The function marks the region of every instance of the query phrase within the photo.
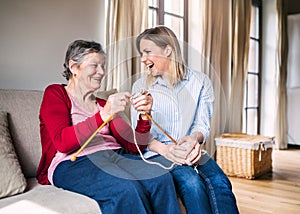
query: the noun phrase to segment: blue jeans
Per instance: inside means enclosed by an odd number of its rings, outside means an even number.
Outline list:
[[[85,195],[92,198],[97,201],[103,214],[120,213],[143,213],[147,214],[156,213],[180,213],[180,210],[172,177],[168,171],[164,170],[157,166],[150,165],[142,161],[136,156],[124,155],[122,149],[114,151],[109,150],[97,152],[91,155],[87,156],[78,157],[75,162],[67,160],[60,163],[54,171],[53,180],[55,186]]]
[[[236,203],[235,197],[233,193],[231,184],[229,180],[222,170],[212,158],[207,153],[203,154],[197,167],[199,174],[190,166],[177,166],[171,171],[175,184],[177,191],[181,198],[185,206],[188,213],[197,213],[234,214],[239,213]]]

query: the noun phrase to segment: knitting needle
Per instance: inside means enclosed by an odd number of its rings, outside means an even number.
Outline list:
[[[142,114],[145,114],[147,116],[148,120],[151,120],[164,134],[176,144],[177,144],[177,141],[164,130],[147,112],[142,112]],[[133,95],[130,99],[132,102],[132,99],[134,99],[142,95],[147,95],[150,93],[146,90],[142,89],[141,90]],[[149,72],[149,68],[148,66],[148,70]]]
[[[113,114],[99,127],[97,129],[87,140],[80,148],[71,158],[71,161],[76,161],[77,157],[82,151],[90,142],[94,137],[106,124],[112,120],[115,115]],[[155,121],[148,113],[144,112],[144,113],[147,117],[150,120],[170,139],[176,144],[177,144],[177,141],[171,136]],[[146,92],[149,93],[146,91],[142,91],[140,95]],[[134,98],[135,98],[136,95],[135,95],[131,97]]]
[[[74,162],[75,160],[76,162],[77,157],[90,142],[101,129],[114,118],[115,115],[114,114],[112,115],[99,127],[95,130],[95,131],[87,140],[78,150],[71,158],[70,160]]]
[[[144,113],[147,117],[150,120],[170,139],[176,144],[177,144],[177,141],[171,136],[156,122],[148,113],[144,112]],[[196,171],[197,175],[199,173],[197,168],[198,164],[199,163],[192,164],[190,161],[186,160],[186,164],[190,166],[193,166],[195,171]],[[200,153],[202,149],[201,146],[203,145],[200,145]]]
[[[77,157],[80,153],[90,142],[99,131],[108,123],[114,118],[115,114],[112,114],[102,125],[97,128],[97,129],[87,140],[78,150],[71,158],[71,161],[74,161],[72,162],[76,161]]]
[[[147,116],[147,118],[153,122],[164,134],[176,144],[177,144],[177,141],[164,130],[151,116],[146,112],[143,113]]]

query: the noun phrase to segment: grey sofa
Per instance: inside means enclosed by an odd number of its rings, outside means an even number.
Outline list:
[[[41,153],[41,146],[39,132],[39,109],[43,94],[43,91],[23,90],[10,90],[0,89],[0,111],[8,111],[8,123],[11,136],[16,153],[23,173],[26,180],[26,188],[23,193],[18,194],[0,199],[0,213],[25,213],[55,213],[72,214],[76,213],[97,214],[101,213],[97,203],[93,200],[85,196],[68,191],[60,189],[50,185],[39,185],[35,177]]]
[[[90,214],[97,213],[97,214],[101,213],[97,203],[93,200],[85,196],[61,189],[55,187],[50,185],[40,185],[35,178],[38,165],[41,153],[41,148],[39,132],[39,109],[43,94],[43,91],[27,90],[16,90],[0,89],[0,111],[8,112],[8,126],[15,152],[20,165],[22,176],[24,175],[26,187],[17,193],[7,197],[0,198],[0,213],[16,213],[20,212],[24,213],[55,213],[72,214],[85,213]],[[180,200],[179,200],[182,212],[184,213],[184,208]]]

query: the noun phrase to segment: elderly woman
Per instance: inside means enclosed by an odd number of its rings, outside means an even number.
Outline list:
[[[170,174],[158,167],[150,165],[131,157],[125,151],[136,153],[138,149],[143,150],[148,143],[150,124],[145,115],[140,115],[134,131],[117,113],[124,111],[132,94],[128,92],[117,93],[108,97],[107,101],[95,97],[94,92],[100,88],[101,82],[105,74],[105,54],[100,44],[92,41],[77,40],[70,44],[66,53],[64,75],[68,81],[68,85],[52,84],[46,88],[40,109],[40,131],[42,147],[42,154],[37,174],[38,181],[42,184],[51,184],[58,187],[85,195],[97,201],[102,213],[180,213],[174,185]],[[139,111],[150,112],[152,105],[152,98],[150,94],[140,96],[140,101],[133,106]],[[100,131],[96,133],[86,148],[80,153],[76,152],[85,141],[105,122],[108,122]],[[75,161],[71,160],[75,153],[79,155]],[[133,144],[137,141],[141,144]]]

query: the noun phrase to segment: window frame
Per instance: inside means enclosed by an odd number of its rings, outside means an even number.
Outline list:
[[[148,10],[156,11],[157,17],[157,21],[156,25],[164,25],[165,23],[164,16],[167,15],[182,19],[183,21],[183,38],[184,42],[183,51],[183,55],[186,62],[188,62],[188,38],[188,0],[183,0],[183,4],[184,8],[183,12],[183,16],[182,16],[178,14],[167,12],[165,10],[165,4],[164,6],[165,0],[157,0],[158,4],[158,7],[148,6]]]
[[[261,81],[262,71],[261,67],[262,65],[261,61],[262,53],[262,39],[261,41],[262,35],[262,1],[260,0],[252,0],[252,6],[258,8],[258,38],[252,37],[250,34],[249,40],[254,42],[258,44],[257,59],[258,60],[257,65],[257,72],[249,71],[249,67],[247,73],[247,78],[245,90],[245,106],[244,108],[245,114],[243,117],[244,122],[243,123],[243,128],[244,132],[249,133],[248,121],[249,119],[249,110],[256,110],[257,117],[256,126],[256,133],[250,133],[253,134],[260,134],[261,114]],[[257,101],[256,106],[250,106],[248,105],[249,97],[248,98],[249,92],[249,87],[248,82],[250,75],[258,76],[257,77],[257,82],[258,82],[257,86],[258,87],[253,90],[257,89]],[[249,66],[249,61],[248,63],[248,68]]]

